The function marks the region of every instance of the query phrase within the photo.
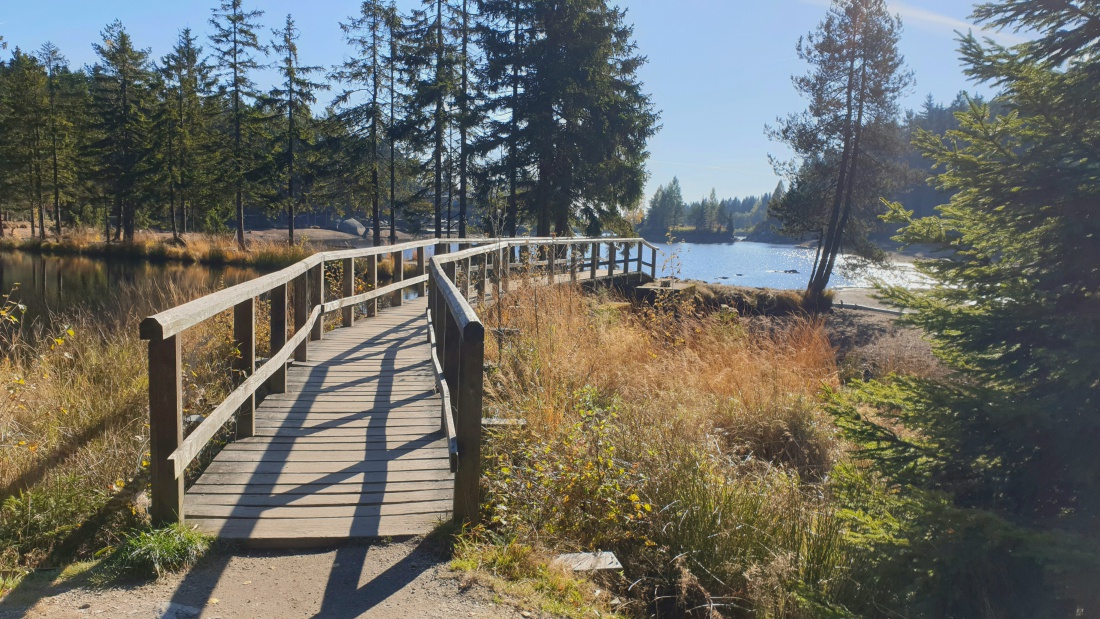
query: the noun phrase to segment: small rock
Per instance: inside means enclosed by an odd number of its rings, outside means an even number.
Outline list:
[[[91,607],[90,603],[85,603],[79,606],[80,611],[81,610],[89,609]]]
[[[521,611],[521,616],[525,618],[530,618],[534,615],[529,611]]]

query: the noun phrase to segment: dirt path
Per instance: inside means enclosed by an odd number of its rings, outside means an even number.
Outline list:
[[[83,619],[89,617],[128,617],[166,619],[199,619],[232,618],[293,619],[306,617],[341,618],[393,618],[398,619],[519,618],[539,615],[497,601],[493,593],[476,585],[466,588],[445,561],[424,539],[416,538],[387,544],[357,544],[309,552],[259,551],[215,552],[186,574],[171,575],[154,582],[96,587],[91,584],[95,577],[85,574],[60,583],[45,575],[32,576],[0,603],[0,619]]]

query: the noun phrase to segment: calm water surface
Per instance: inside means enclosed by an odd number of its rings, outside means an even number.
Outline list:
[[[0,252],[0,292],[10,295],[10,300],[25,306],[26,310],[22,320],[24,334],[36,325],[52,329],[52,319],[78,309],[96,311],[101,308],[123,306],[140,308],[153,313],[166,309],[158,298],[129,298],[153,286],[161,289],[174,288],[190,299],[224,286],[232,285],[259,275],[256,270],[231,267],[214,268],[196,265],[170,264],[152,264],[135,261],[102,260],[77,256],[46,256],[12,252]]]
[[[658,273],[663,276],[674,276],[714,283],[751,287],[765,287],[781,289],[804,289],[813,266],[815,251],[794,246],[741,241],[727,244],[697,244],[689,243],[659,244]],[[853,273],[843,273],[843,266],[856,263],[843,256],[837,259],[839,268],[833,275],[829,286],[836,288],[870,288],[875,279],[898,285],[915,285],[921,280],[910,264],[897,264],[885,269],[879,268]]]

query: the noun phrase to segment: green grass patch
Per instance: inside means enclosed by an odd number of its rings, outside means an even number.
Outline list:
[[[213,539],[184,524],[178,523],[157,529],[139,529],[127,534],[120,546],[114,549],[107,561],[107,567],[112,571],[137,576],[160,576],[190,568],[207,553],[213,543]]]

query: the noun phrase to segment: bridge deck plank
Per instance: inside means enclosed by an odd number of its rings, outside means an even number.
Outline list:
[[[256,547],[294,547],[336,542],[351,538],[425,534],[450,515],[453,487],[445,438],[440,429],[440,396],[435,393],[425,318],[426,300],[414,299],[359,321],[355,326],[326,333],[321,341],[309,343],[309,361],[292,364],[287,373],[287,393],[269,396],[256,408],[256,436],[238,441],[223,449],[187,493],[185,518],[204,532]]]

